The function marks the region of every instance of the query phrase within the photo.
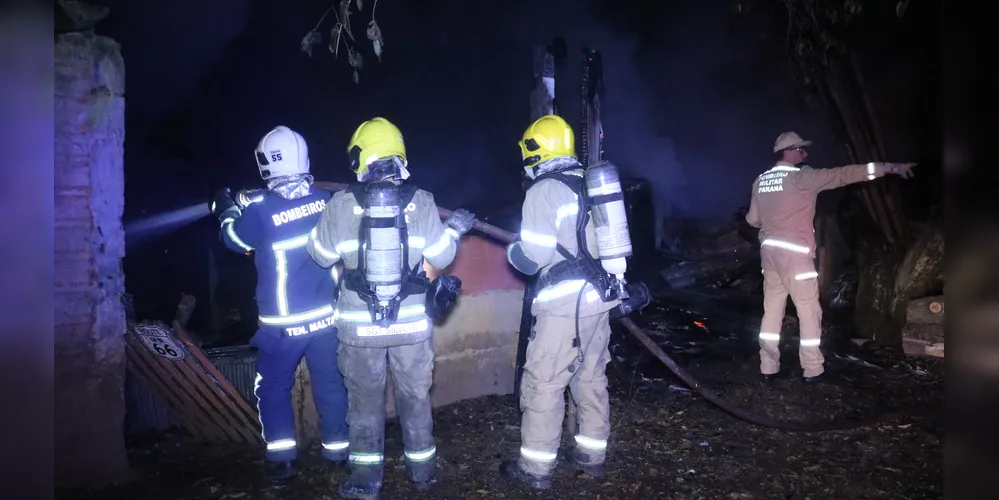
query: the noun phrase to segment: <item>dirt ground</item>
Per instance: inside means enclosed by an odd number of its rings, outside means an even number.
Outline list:
[[[660,345],[706,385],[739,406],[778,419],[814,422],[871,416],[901,409],[908,413],[902,419],[857,429],[819,433],[789,432],[759,427],[736,419],[692,393],[618,331],[613,342],[614,362],[608,367],[612,397],[612,421],[607,478],[578,477],[564,465],[558,467],[553,488],[542,494],[505,481],[497,473],[501,458],[515,456],[519,445],[519,414],[512,396],[490,396],[458,403],[435,410],[439,457],[438,483],[433,491],[418,495],[404,479],[399,426],[391,422],[386,435],[387,468],[382,499],[698,499],[942,499],[942,450],[940,434],[943,392],[943,360],[918,359],[862,348],[849,344],[826,348],[827,369],[848,379],[850,387],[805,387],[796,377],[767,384],[758,380],[753,331],[759,320],[701,303],[700,310],[715,309],[710,318],[674,301],[670,308],[655,305],[636,320],[646,325]],[[131,459],[137,480],[101,491],[63,492],[56,497],[71,500],[96,499],[334,499],[343,473],[330,474],[323,469],[317,445],[304,454],[304,473],[283,487],[268,486],[260,475],[261,453],[255,449],[202,445],[175,433],[132,444]],[[786,364],[797,369],[796,339],[792,339],[782,356]],[[570,436],[563,435],[562,457],[570,447]]]

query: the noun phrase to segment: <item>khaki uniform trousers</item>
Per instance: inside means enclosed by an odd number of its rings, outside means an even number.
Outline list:
[[[565,407],[564,391],[567,385],[578,408],[578,434],[574,436],[577,460],[586,465],[596,465],[604,463],[610,427],[606,367],[611,358],[608,348],[610,333],[609,310],[598,314],[579,318],[580,348],[574,347],[576,320],[574,316],[539,315],[528,345],[521,389],[521,408],[523,412],[521,427],[522,443],[519,465],[526,472],[543,476],[551,474],[555,466],[562,432]],[[577,360],[581,349],[584,361]]]
[[[789,294],[797,311],[800,330],[799,359],[806,378],[824,373],[824,359],[819,347],[821,335],[822,312],[819,296],[817,275],[813,259],[808,255],[781,248],[765,246],[761,248],[761,257],[764,279],[764,311],[760,331],[761,374],[773,374],[779,372],[779,343],[787,299]]]

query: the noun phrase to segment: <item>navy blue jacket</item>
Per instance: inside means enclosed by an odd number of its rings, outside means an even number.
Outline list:
[[[253,252],[258,278],[256,293],[260,328],[268,327],[280,329],[282,336],[297,336],[330,330],[333,324],[334,304],[338,277],[336,265],[328,270],[319,266],[307,251],[308,239],[332,194],[312,187],[310,195],[290,201],[268,190],[262,200],[246,207],[240,217],[223,220],[221,228],[221,238],[229,249],[243,253]]]

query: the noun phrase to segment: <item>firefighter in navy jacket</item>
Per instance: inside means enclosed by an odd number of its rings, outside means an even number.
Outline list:
[[[338,338],[333,324],[337,285],[337,267],[326,269],[318,265],[306,250],[309,234],[318,221],[332,193],[312,188],[307,145],[301,134],[279,125],[262,138],[255,152],[260,173],[268,189],[240,191],[233,199],[227,189],[220,191],[213,202],[212,211],[221,221],[221,237],[228,249],[253,254],[258,278],[256,297],[259,313],[259,329],[250,342],[257,348],[255,393],[266,447],[267,474],[271,480],[282,480],[297,474],[297,441],[291,393],[297,367],[304,355],[310,372],[313,394],[321,420],[322,455],[335,467],[345,467],[348,452],[347,397],[344,382],[337,363]]]

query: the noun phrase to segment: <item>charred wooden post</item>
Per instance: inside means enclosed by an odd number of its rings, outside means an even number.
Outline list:
[[[591,49],[584,49],[581,84],[582,107],[581,105],[582,117],[581,136],[579,152],[582,165],[588,165],[602,159],[603,149],[603,132],[601,114],[601,98],[603,94],[603,76],[602,57],[599,51]]]

